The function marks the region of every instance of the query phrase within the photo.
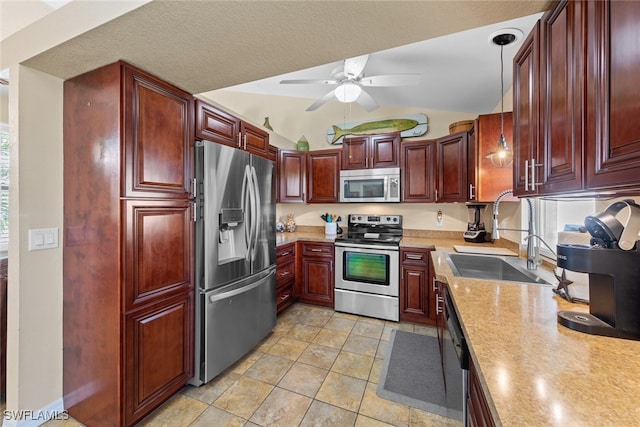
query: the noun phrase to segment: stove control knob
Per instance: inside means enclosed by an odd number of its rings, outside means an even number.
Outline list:
[[[389,222],[391,221],[391,217],[386,217],[386,221]]]

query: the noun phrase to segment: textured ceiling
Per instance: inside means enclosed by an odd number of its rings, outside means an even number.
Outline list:
[[[61,78],[66,79],[117,60],[122,59],[147,70],[195,94],[333,62],[346,58],[390,48],[536,13],[547,9],[550,1],[475,1],[154,1],[25,61],[26,65]]]

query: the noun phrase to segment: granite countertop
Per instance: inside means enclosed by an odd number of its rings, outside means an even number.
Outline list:
[[[443,254],[454,250],[442,244],[432,255],[436,278],[447,283],[460,316],[471,354],[496,422],[505,426],[540,425],[563,426],[623,426],[640,425],[640,341],[636,341],[590,335],[568,329],[558,324],[556,315],[559,310],[588,311],[588,305],[572,304],[556,296],[552,291],[552,286],[532,285],[501,281],[477,280],[454,276]]]

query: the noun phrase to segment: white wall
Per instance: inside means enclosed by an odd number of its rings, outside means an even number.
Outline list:
[[[7,409],[39,409],[60,399],[62,391],[62,248],[28,252],[28,229],[57,227],[60,231],[59,239],[62,243],[63,210],[62,201],[63,182],[62,133],[62,80],[22,66],[11,67],[11,81],[9,101],[10,145],[10,201],[8,317],[7,374]]]

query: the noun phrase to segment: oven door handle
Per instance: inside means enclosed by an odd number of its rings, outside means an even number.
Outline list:
[[[338,247],[353,248],[371,249],[375,250],[386,251],[399,251],[399,246],[395,246],[391,245],[387,246],[383,245],[368,244],[352,243],[347,243],[335,241],[334,245]]]

